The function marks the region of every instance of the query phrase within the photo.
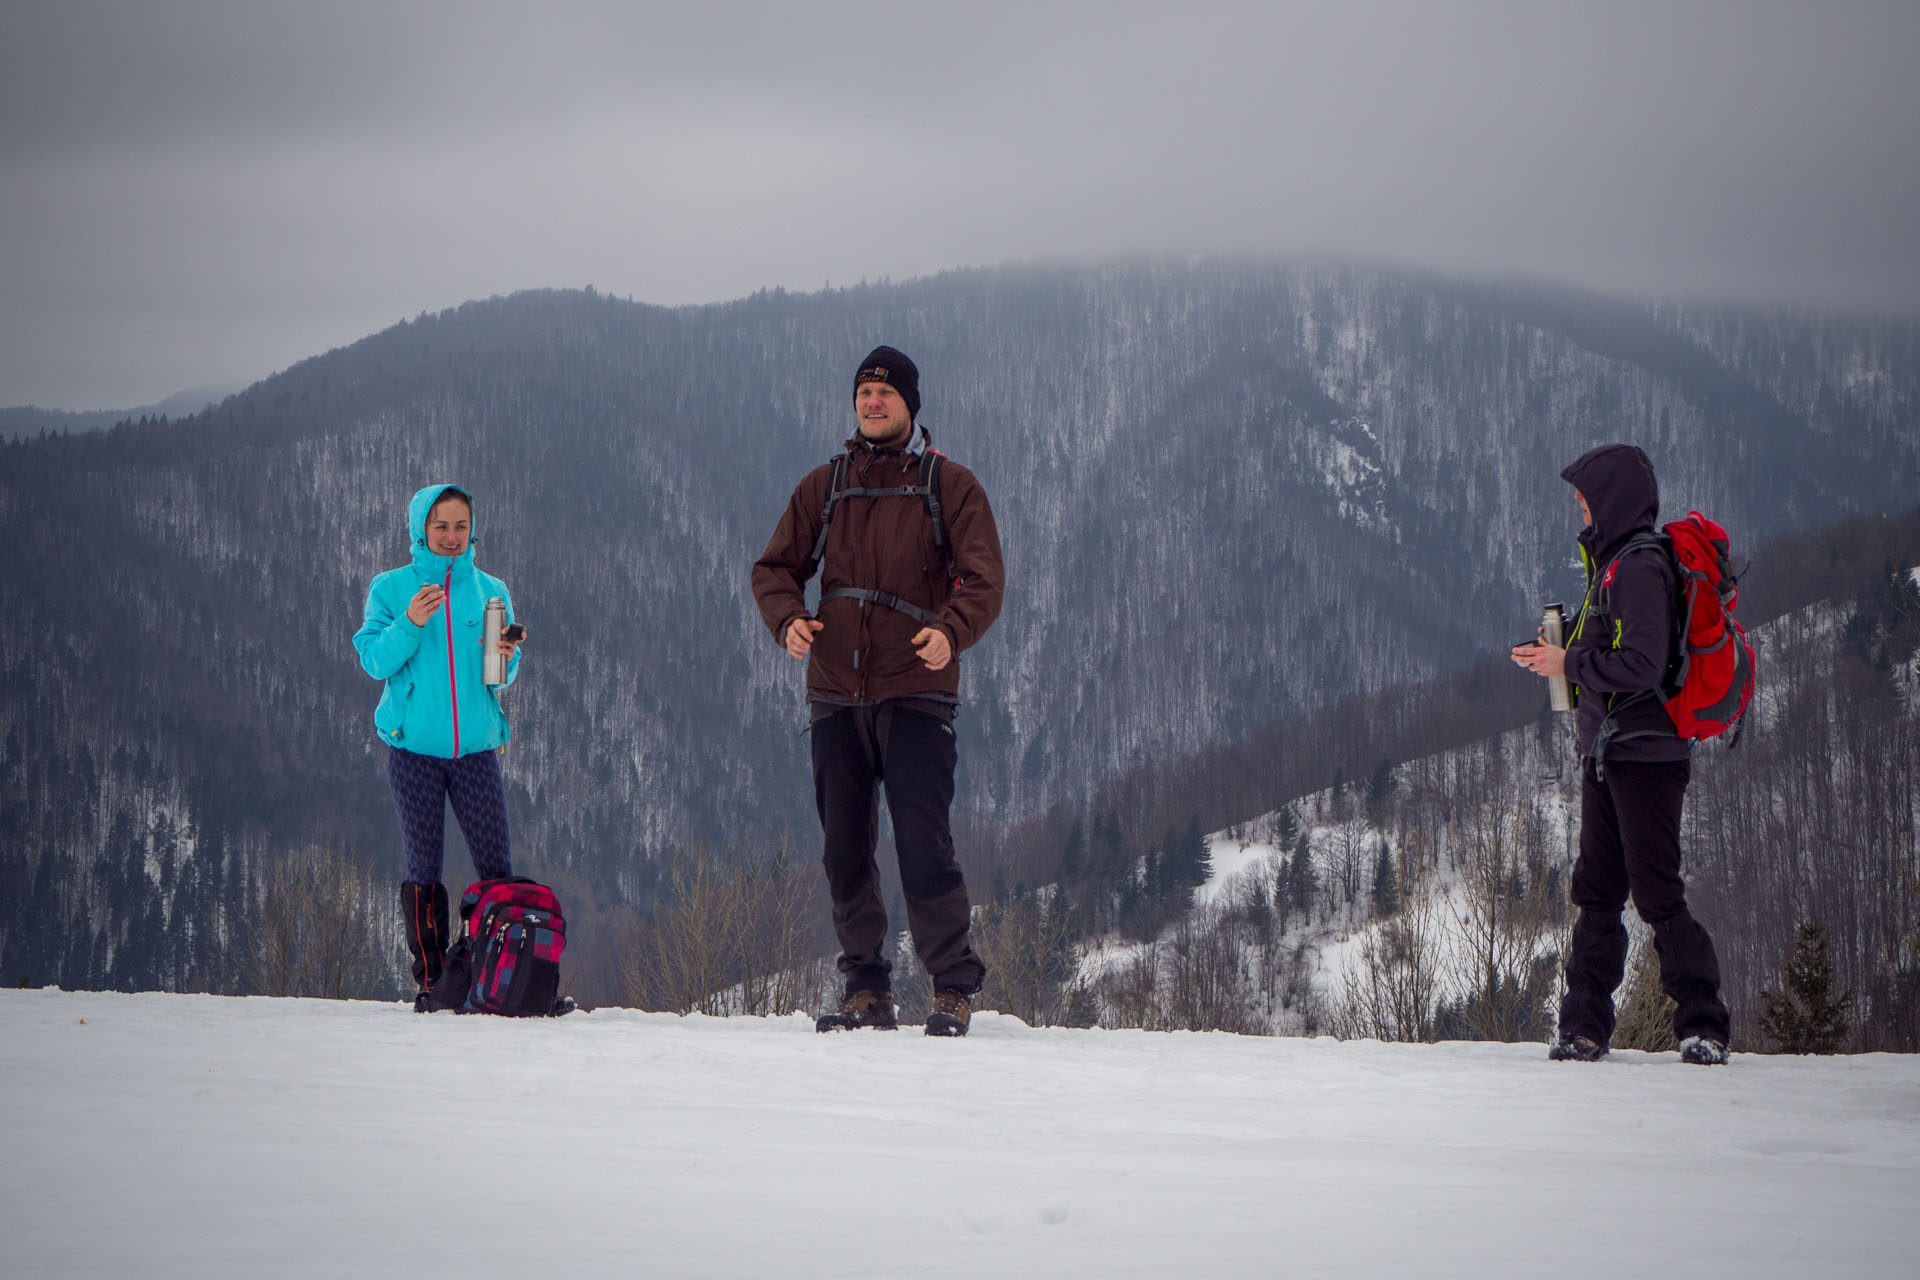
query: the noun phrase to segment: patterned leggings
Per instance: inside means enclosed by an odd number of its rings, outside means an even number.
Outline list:
[[[387,772],[404,846],[407,879],[424,885],[440,882],[444,858],[445,809],[449,798],[480,878],[489,879],[511,875],[509,828],[498,752],[488,750],[448,760],[391,747]]]

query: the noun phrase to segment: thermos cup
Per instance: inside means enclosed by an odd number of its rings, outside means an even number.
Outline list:
[[[1541,629],[1546,643],[1555,647],[1564,648],[1564,609],[1561,603],[1550,603],[1544,607]],[[1551,708],[1556,711],[1566,711],[1572,707],[1569,684],[1564,675],[1548,677]]]
[[[500,642],[506,619],[505,599],[501,597],[489,597],[484,614],[484,650],[483,681],[487,686],[500,687],[506,684],[507,657],[500,652]]]

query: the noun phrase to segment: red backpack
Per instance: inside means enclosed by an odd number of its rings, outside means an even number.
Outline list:
[[[1734,731],[1730,744],[1737,743],[1739,726],[1754,690],[1755,655],[1733,610],[1737,605],[1737,580],[1731,565],[1726,529],[1696,510],[1685,518],[1666,524],[1659,532],[1631,540],[1608,567],[1603,586],[1609,586],[1619,558],[1642,547],[1662,547],[1669,555],[1676,570],[1678,601],[1673,662],[1663,680],[1664,705],[1679,738],[1701,741]]]

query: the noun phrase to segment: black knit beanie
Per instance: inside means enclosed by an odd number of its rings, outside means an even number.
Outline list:
[[[857,372],[854,387],[856,396],[860,385],[875,381],[887,383],[900,394],[909,412],[910,420],[917,418],[921,403],[918,385],[918,370],[910,358],[891,346],[882,345],[877,347],[864,358]]]

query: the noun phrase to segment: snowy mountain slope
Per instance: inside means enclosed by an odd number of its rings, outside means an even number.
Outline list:
[[[1027,1028],[1011,1018],[982,1014],[968,1040],[938,1042],[912,1033],[817,1036],[806,1019],[687,1019],[606,1009],[547,1023],[414,1015],[398,1004],[0,990],[0,1115],[0,1274],[11,1276],[447,1276],[485,1273],[700,1277],[1596,1276],[1700,1266],[1739,1277],[1910,1276],[1914,1252],[1912,1188],[1920,1183],[1920,1058],[1883,1055],[1822,1059],[1737,1056],[1723,1071],[1682,1067],[1673,1056],[1624,1053],[1594,1066],[1546,1064],[1536,1046],[1430,1045]]]
[[[394,830],[368,717],[377,693],[350,649],[369,576],[402,555],[404,497],[429,478],[457,478],[483,494],[482,563],[511,583],[538,656],[511,693],[510,809],[528,869],[579,878],[572,900],[643,913],[657,898],[663,861],[697,841],[768,852],[811,823],[798,667],[770,642],[749,599],[747,575],[796,479],[847,435],[847,369],[882,338],[920,359],[934,438],[986,483],[1007,554],[1007,609],[986,642],[966,655],[960,811],[980,828],[978,871],[1001,824],[1080,805],[1121,778],[1213,749],[1358,692],[1421,682],[1470,664],[1565,582],[1568,499],[1556,471],[1593,442],[1629,437],[1650,449],[1675,509],[1698,504],[1750,540],[1907,503],[1920,426],[1920,327],[1821,318],[1658,313],[1588,295],[1481,287],[1418,274],[1209,260],[1145,261],[1084,268],[1008,268],[670,311],[581,291],[525,293],[422,316],[284,371],[190,420],[0,447],[0,605],[20,639],[0,655],[0,884],[85,907],[4,956],[9,973],[80,986],[236,987],[217,943],[190,945],[171,921],[232,919],[261,882],[316,845],[352,845],[365,865],[390,866]]]
[[[1401,984],[1424,990],[1428,1004],[1470,1001],[1491,968],[1513,984],[1513,1010],[1534,997],[1557,998],[1557,955],[1568,922],[1564,885],[1578,848],[1580,767],[1570,717],[1551,716],[1479,743],[1399,763],[1367,784],[1323,789],[1260,817],[1208,836],[1212,876],[1194,892],[1193,919],[1239,926],[1249,989],[1282,1034],[1342,1025],[1338,1010],[1360,984],[1390,968],[1383,958],[1396,946],[1421,953]],[[1833,934],[1839,989],[1856,991],[1861,1025],[1902,1026],[1914,981],[1920,793],[1880,780],[1906,778],[1920,720],[1920,651],[1913,648],[1920,570],[1886,574],[1886,590],[1839,595],[1753,629],[1761,674],[1738,751],[1719,740],[1698,749],[1682,835],[1691,900],[1716,934],[1728,991],[1748,1044],[1764,1041],[1753,1024],[1759,990],[1779,985],[1779,970],[1799,920],[1821,921]],[[1256,953],[1289,955],[1293,991],[1260,990]],[[1298,881],[1288,863],[1304,850],[1311,862],[1313,895],[1285,914],[1282,899]],[[1278,935],[1250,944],[1245,924],[1279,914]],[[1837,817],[1809,818],[1802,794],[1817,792]],[[1111,970],[1115,948],[1094,951],[1088,973]],[[1441,1023],[1425,1030],[1441,1038],[1464,1030]],[[1313,997],[1303,1008],[1284,998],[1304,990]],[[1770,822],[1742,821],[1752,813],[1778,813]],[[1526,1036],[1536,1024],[1515,1022],[1508,1030]]]

